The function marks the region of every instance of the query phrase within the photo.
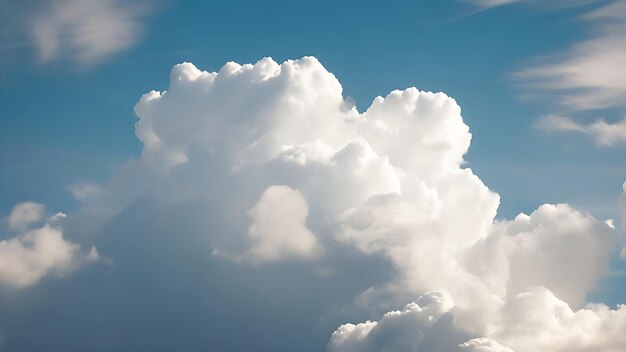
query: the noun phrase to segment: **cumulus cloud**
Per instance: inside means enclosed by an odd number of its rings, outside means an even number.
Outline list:
[[[497,222],[490,237],[502,239],[497,255],[506,256],[496,259],[499,263],[508,267],[507,293],[510,295],[529,291],[534,287],[545,286],[571,306],[578,307],[584,304],[587,292],[594,287],[595,283],[609,271],[609,259],[617,244],[614,230],[604,222],[600,222],[589,215],[581,213],[564,204],[557,205],[543,205],[530,215],[520,214],[512,221]],[[486,255],[486,249],[482,249],[482,253]],[[489,242],[492,238],[488,238],[485,242]]]
[[[97,260],[99,256],[94,246],[86,253],[82,253],[79,245],[64,239],[62,230],[51,223],[46,223],[41,227],[27,230],[30,225],[42,219],[44,209],[43,205],[32,202],[26,202],[16,206],[9,217],[9,229],[26,231],[14,237],[0,241],[0,286],[18,289],[26,288],[35,284],[47,275],[63,276],[75,269],[85,262]],[[59,214],[49,218],[52,223],[59,219]]]
[[[478,337],[459,344],[457,348],[451,348],[450,344],[467,335],[471,336],[472,332],[463,332],[463,326],[455,325],[454,315],[462,314],[462,310],[450,304],[443,307],[439,303],[434,310],[430,305],[423,308],[418,304],[410,303],[402,312],[394,311],[385,314],[379,322],[369,322],[357,324],[346,324],[338,328],[331,337],[329,350],[335,352],[368,351],[438,351],[481,352],[544,351],[548,352],[571,351],[577,352],[590,351],[616,352],[622,350],[626,344],[626,338],[621,332],[626,326],[626,306],[619,306],[617,310],[612,310],[603,304],[592,304],[574,312],[568,304],[558,299],[545,287],[539,287],[512,297],[502,308],[497,325],[490,334],[492,338]],[[443,318],[448,313],[450,325],[444,335],[433,329]],[[423,346],[419,343],[433,337],[440,345]]]
[[[236,183],[248,185],[234,198],[245,197],[251,204],[257,193],[265,190],[250,212],[252,219],[243,253],[267,259],[308,257],[315,246],[332,247],[337,243],[354,247],[368,255],[383,255],[396,267],[397,275],[393,281],[371,289],[385,291],[397,296],[439,290],[449,292],[459,310],[455,320],[466,332],[490,337],[510,300],[537,287],[545,287],[573,307],[580,307],[597,280],[608,272],[608,259],[615,246],[615,237],[611,227],[565,205],[545,205],[529,216],[522,214],[512,221],[493,223],[500,197],[488,189],[472,171],[461,166],[471,138],[455,101],[441,93],[421,92],[413,88],[376,98],[365,113],[345,108],[340,85],[313,57],[279,64],[268,58],[253,65],[226,64],[218,73],[201,72],[190,64],[177,65],[172,71],[170,90],[146,94],[135,107],[139,120],[136,126],[137,135],[144,143],[142,161],[156,173],[168,178],[203,161],[213,166],[211,176],[213,181],[242,179]],[[356,337],[378,329],[367,323],[351,328]],[[238,96],[237,103],[223,103],[229,96]],[[305,226],[305,221],[314,226],[313,231]],[[270,184],[285,184],[275,189]]]
[[[514,352],[510,349],[501,345],[495,341],[487,338],[475,338],[464,343],[460,345],[460,352]]]
[[[40,221],[44,215],[45,207],[41,204],[34,202],[24,202],[15,206],[10,214],[8,218],[8,226],[9,230],[23,230],[33,223]]]
[[[333,352],[358,352],[395,351],[399,352],[422,351],[436,352],[453,351],[459,344],[458,340],[464,338],[464,334],[453,327],[451,319],[446,315],[453,306],[453,302],[447,294],[440,292],[427,292],[415,302],[410,303],[400,311],[387,312],[378,322],[372,321],[356,324],[345,324],[339,327],[331,336],[328,351]]]
[[[493,222],[500,199],[468,168],[463,168],[463,159],[472,138],[455,101],[441,93],[422,92],[412,88],[376,98],[366,112],[360,113],[353,107],[346,110],[339,82],[312,57],[280,64],[266,58],[253,65],[226,64],[218,73],[202,72],[187,62],[173,68],[168,92],[148,92],[137,105],[137,135],[144,143],[142,165],[169,179],[204,162],[214,183],[247,185],[231,198],[244,198],[251,207],[252,220],[241,253],[267,260],[281,258],[310,258],[314,248],[353,247],[367,255],[387,258],[397,270],[393,281],[369,289],[359,298],[367,305],[377,305],[379,297],[392,297],[387,304],[393,305],[411,294],[440,290],[448,291],[458,308],[454,321],[463,332],[480,337],[494,337],[510,302],[539,286],[557,296],[563,307],[582,308],[587,292],[608,272],[610,255],[616,248],[616,235],[611,227],[566,205],[544,205],[530,215],[521,214],[512,221]],[[382,328],[374,324],[344,325],[334,337],[330,346],[378,350],[387,343],[374,336],[353,344],[347,336],[365,336]],[[466,348],[504,348],[479,340],[466,344]],[[420,342],[402,338],[391,345],[417,346]],[[408,306],[398,317],[411,316],[418,306]],[[510,347],[531,348],[507,337]],[[382,318],[385,323],[396,313]],[[237,96],[236,102],[224,98]],[[524,335],[525,344],[533,341]],[[545,319],[553,319],[549,310]]]
[[[346,313],[329,331],[341,325],[327,344],[332,351],[412,351],[419,348],[446,351],[612,351],[625,343],[616,332],[623,328],[624,309],[587,304],[586,295],[609,270],[609,258],[617,249],[617,232],[611,226],[565,204],[542,206],[529,215],[521,214],[512,220],[495,220],[499,199],[463,161],[472,137],[455,100],[445,95],[408,88],[375,98],[368,110],[361,112],[343,99],[341,83],[312,56],[280,64],[269,58],[247,65],[228,63],[217,72],[203,72],[188,62],[173,67],[167,91],[146,93],[136,105],[136,135],[144,145],[140,159],[125,164],[100,190],[84,198],[82,209],[68,215],[68,227],[78,231],[100,226],[105,244],[111,228],[123,223],[131,230],[115,238],[121,245],[108,244],[141,268],[156,266],[176,279],[204,270],[247,270],[290,278],[270,286],[251,274],[247,281],[223,272],[200,288],[216,307],[236,292],[222,292],[222,286],[236,280],[259,294],[241,319],[249,319],[249,310],[279,299],[278,312],[299,311],[310,301],[316,303],[306,319],[318,322],[320,311],[332,311],[331,318]],[[179,272],[173,270],[197,250],[212,263]],[[264,350],[275,350],[285,339],[265,339]],[[364,289],[356,292],[351,283],[358,279]],[[290,325],[279,332],[294,337],[288,331],[298,328]],[[145,258],[151,265],[137,265],[137,258]],[[302,299],[297,304],[283,305],[284,300]],[[363,321],[367,323],[340,325],[348,321]],[[145,256],[136,256],[135,250],[147,251]],[[310,345],[309,350],[320,350],[321,345]],[[283,350],[300,348],[281,345]],[[133,286],[144,283],[133,279]]]

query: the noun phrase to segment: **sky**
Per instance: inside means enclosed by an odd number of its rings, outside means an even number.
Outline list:
[[[24,1],[0,0],[0,351],[353,351],[428,352],[623,351],[626,347],[626,275],[626,69],[626,2],[619,0],[466,0],[382,2],[367,1],[269,2],[68,0]]]

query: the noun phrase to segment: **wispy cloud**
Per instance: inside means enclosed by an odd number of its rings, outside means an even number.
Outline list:
[[[520,1],[521,0],[465,0],[465,1],[477,6],[481,8],[490,8],[499,6],[503,5]]]
[[[536,127],[547,131],[560,132],[571,132],[584,134],[592,138],[598,146],[611,146],[626,142],[626,118],[616,123],[609,123],[602,119],[599,119],[592,123],[586,124],[582,124],[569,117],[557,115],[548,115],[540,118],[535,125]]]
[[[558,103],[567,111],[585,111],[599,109],[619,107],[626,107],[626,71],[623,67],[626,63],[626,2],[616,1],[600,7],[580,18],[591,27],[592,37],[575,44],[567,51],[547,57],[543,63],[516,73],[518,77],[524,80],[532,87],[548,92],[556,94]]]
[[[553,104],[557,113],[542,117],[536,122],[535,127],[554,132],[571,132],[588,135],[600,146],[614,146],[626,141],[626,120],[612,123],[599,119],[594,122],[582,123],[571,117],[583,112],[604,109],[617,109],[618,111],[626,109],[626,13],[626,1],[620,0],[557,0],[548,2],[533,0],[465,0],[476,6],[480,11],[499,6],[515,3],[524,3],[542,7],[559,8],[586,5],[593,5],[592,9],[577,19],[588,28],[589,36],[573,44],[566,50],[539,58],[534,65],[513,74],[527,88],[534,91],[527,96],[545,98]]]
[[[40,62],[44,63],[60,60],[70,61],[81,67],[88,67],[101,63],[115,54],[134,45],[144,31],[144,19],[150,12],[150,7],[147,1],[126,2],[119,0],[48,0],[37,2],[26,1],[21,3],[8,1],[3,7],[3,51],[10,52],[17,48],[26,46],[34,49]]]
[[[470,3],[481,9],[487,9],[509,4],[518,3],[528,3],[536,5],[540,5],[544,7],[565,7],[576,6],[599,1],[597,0],[553,0],[549,1],[539,0],[462,0],[465,2]]]

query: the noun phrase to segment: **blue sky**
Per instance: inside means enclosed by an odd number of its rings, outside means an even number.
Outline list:
[[[367,107],[374,97],[398,88],[414,86],[424,90],[445,92],[458,101],[474,138],[467,160],[487,184],[504,196],[500,214],[509,218],[521,211],[529,212],[543,202],[570,202],[600,217],[617,218],[617,200],[626,169],[626,161],[620,148],[598,148],[590,141],[579,136],[560,136],[533,128],[534,121],[540,116],[560,111],[551,101],[525,101],[520,97],[528,93],[511,74],[531,65],[537,57],[557,53],[589,35],[576,17],[589,7],[552,10],[532,5],[504,6],[473,14],[473,6],[452,1],[409,3],[386,7],[378,3],[322,2],[313,5],[279,2],[268,4],[241,2],[217,3],[181,3],[173,1],[151,6],[151,14],[143,19],[144,33],[133,47],[115,53],[105,62],[93,67],[80,67],[67,57],[39,64],[34,47],[27,44],[6,53],[1,99],[3,121],[2,138],[2,208],[5,213],[17,202],[28,198],[56,204],[63,208],[73,205],[66,185],[78,179],[104,180],[120,162],[137,155],[141,147],[129,126],[135,121],[132,107],[143,93],[166,86],[167,73],[173,64],[189,61],[206,70],[215,71],[226,61],[248,63],[269,55],[278,61],[313,54],[341,80],[346,95],[352,97],[361,110]],[[585,113],[589,121],[600,115],[615,119],[622,115],[601,111]],[[42,172],[47,175],[45,184],[39,179]]]
[[[529,214],[545,203],[565,203],[599,220],[614,219],[616,242],[624,243],[619,199],[626,176],[626,128],[625,115],[626,87],[618,80],[623,75],[626,41],[623,1],[554,1],[550,6],[538,1],[413,1],[382,3],[378,1],[258,2],[143,1],[128,3],[111,0],[78,5],[69,0],[38,2],[0,1],[0,214],[10,214],[15,205],[28,200],[46,205],[46,213],[67,212],[66,236],[86,248],[97,246],[101,262],[53,282],[47,281],[20,294],[34,305],[9,295],[17,307],[0,306],[8,318],[0,321],[0,342],[6,339],[9,350],[33,351],[45,345],[26,341],[30,330],[51,341],[52,350],[78,350],[113,338],[101,350],[125,346],[131,351],[151,347],[150,331],[171,331],[172,339],[161,344],[172,348],[187,340],[189,351],[215,346],[225,349],[234,333],[257,293],[267,305],[245,323],[245,332],[256,331],[266,350],[288,350],[304,340],[312,351],[326,345],[329,327],[337,322],[381,318],[359,310],[349,303],[358,293],[408,269],[390,253],[390,262],[353,252],[329,261],[354,281],[353,287],[339,285],[341,275],[325,277],[319,287],[334,286],[341,314],[317,317],[315,334],[298,331],[278,343],[280,328],[252,328],[269,315],[285,330],[292,324],[308,324],[316,309],[327,311],[333,294],[311,300],[311,306],[293,312],[280,307],[282,300],[302,305],[301,293],[275,289],[284,285],[273,270],[288,277],[300,275],[273,263],[255,271],[212,255],[207,248],[220,242],[229,249],[230,241],[202,237],[203,230],[230,227],[211,223],[218,212],[204,219],[200,209],[211,211],[217,204],[195,198],[162,206],[149,204],[171,190],[154,189],[129,201],[121,201],[125,179],[147,177],[147,185],[159,178],[135,169],[148,142],[135,134],[136,115],[133,108],[145,92],[167,90],[173,65],[191,61],[198,69],[216,73],[226,62],[253,63],[267,56],[279,63],[312,55],[341,83],[345,100],[364,112],[378,95],[385,97],[391,90],[415,87],[422,91],[443,92],[456,100],[473,137],[462,168],[470,168],[488,188],[501,196],[496,219],[513,219],[520,211]],[[620,245],[610,249],[611,267],[587,292],[588,299],[613,305],[624,302],[624,262],[619,257]],[[163,325],[151,322],[136,331],[137,340],[113,328],[134,330],[153,305],[160,305],[171,297],[189,301],[188,306],[162,313],[173,320]],[[93,312],[77,341],[59,329],[80,330],[78,308],[57,312],[73,301],[59,297],[71,291],[82,308],[108,295]],[[83,184],[96,185],[104,200],[84,201],[71,188]],[[175,181],[154,181],[161,188],[209,171],[199,166],[179,173]],[[193,305],[202,301],[200,292],[215,293],[215,282],[229,278],[218,294],[220,303],[203,302],[197,311]],[[375,283],[359,276],[359,270],[347,257],[377,272]],[[136,252],[147,232],[154,232],[161,244],[146,246],[146,253]],[[184,258],[186,250],[190,261],[170,266],[155,259],[166,254]],[[208,260],[210,269],[198,280],[175,278],[198,271]],[[168,235],[190,233],[189,243],[174,245]],[[300,204],[297,193],[263,193]],[[58,329],[37,319],[55,314],[60,315]],[[146,273],[160,270],[175,283],[161,282]],[[172,215],[172,221],[152,222],[153,217],[170,219],[170,214],[191,213],[189,220]],[[143,293],[160,290],[149,302],[135,303]],[[184,331],[174,323],[185,318],[195,327]],[[224,325],[209,321],[200,313],[215,314]],[[404,307],[396,298],[381,311]],[[14,234],[7,216],[8,230],[0,233],[8,241]],[[94,209],[105,213],[115,206],[110,215],[92,218]],[[224,104],[237,104],[241,96],[233,94]],[[198,338],[207,327],[216,329],[203,340]],[[324,226],[309,220],[312,234]],[[169,285],[183,285],[182,292],[169,292]],[[316,290],[296,279],[301,290]],[[258,204],[242,195],[247,207]],[[183,191],[172,185],[173,198]],[[234,349],[252,348],[241,341]],[[130,290],[144,278],[148,284]],[[304,206],[312,217],[317,208]],[[482,209],[481,202],[466,207]],[[117,312],[129,308],[129,317]],[[50,305],[60,299],[60,309]],[[140,231],[139,238],[125,238]],[[129,182],[129,189],[141,184]]]

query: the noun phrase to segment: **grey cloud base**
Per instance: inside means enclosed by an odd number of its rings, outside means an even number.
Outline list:
[[[561,351],[618,351],[626,348],[626,338],[617,332],[626,328],[626,309],[586,304],[585,295],[609,270],[609,258],[618,251],[618,232],[610,226],[564,204],[542,206],[530,215],[521,214],[513,220],[494,221],[500,199],[463,163],[472,138],[455,101],[444,94],[408,89],[380,97],[362,114],[344,100],[340,82],[313,57],[278,64],[267,57],[253,65],[226,64],[219,72],[202,72],[190,63],[174,66],[168,91],[146,93],[134,108],[137,115],[136,135],[145,144],[140,158],[126,163],[107,184],[72,187],[83,207],[68,216],[63,230],[78,243],[94,243],[112,265],[99,265],[60,281],[46,282],[11,300],[41,302],[35,309],[0,303],[0,326],[7,348],[21,351],[200,350],[269,351],[456,351],[490,352]],[[34,330],[42,339],[27,339]],[[19,317],[25,324],[10,323]]]

